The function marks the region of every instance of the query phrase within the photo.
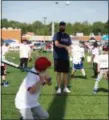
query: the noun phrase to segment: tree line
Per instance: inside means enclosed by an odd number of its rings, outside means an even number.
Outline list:
[[[87,21],[81,22],[69,23],[71,22],[67,23],[66,24],[66,30],[68,34],[73,35],[74,35],[78,32],[81,32],[85,34],[83,35],[89,35],[91,33],[95,33],[93,34],[98,35],[100,32],[101,36],[103,34],[108,34],[109,22],[109,20],[105,22],[97,21],[91,24]],[[26,34],[28,32],[33,32],[37,35],[51,35],[52,25],[52,23],[46,24],[44,26],[44,22],[43,24],[42,22],[37,20],[30,24],[28,23],[24,23],[12,20],[9,20],[4,18],[4,19],[1,20],[1,27],[4,28],[2,27],[9,28],[7,27],[17,28],[21,28],[22,30],[22,34]],[[55,22],[55,32],[59,31],[58,30],[59,23]]]

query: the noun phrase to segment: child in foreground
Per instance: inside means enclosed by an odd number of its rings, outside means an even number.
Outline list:
[[[20,113],[23,120],[27,120],[42,119],[48,119],[49,117],[49,115],[47,111],[43,109],[39,102],[38,101],[40,93],[40,89],[42,85],[46,84],[50,85],[51,83],[50,81],[51,79],[46,71],[51,65],[51,63],[48,59],[44,57],[39,57],[41,58],[36,59],[35,64],[33,68],[31,70],[37,73],[39,73],[39,75],[34,74],[32,73],[28,73],[21,84],[21,85],[16,95],[15,101],[15,105],[18,110]]]

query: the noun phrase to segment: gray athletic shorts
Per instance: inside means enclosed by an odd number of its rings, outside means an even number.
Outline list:
[[[49,115],[47,111],[45,111],[39,104],[39,106],[31,108],[21,109],[19,109],[19,111],[23,119],[24,120],[29,120],[42,119],[48,119],[49,117]]]

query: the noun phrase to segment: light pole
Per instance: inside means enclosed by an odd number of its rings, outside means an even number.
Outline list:
[[[55,23],[56,22],[52,21],[52,33],[51,31],[52,38],[53,38],[55,30]],[[58,0],[56,3],[55,1],[55,5],[58,5],[59,4]],[[68,0],[67,3],[64,4],[68,5],[70,4],[70,3]],[[54,9],[55,9],[55,8],[54,7]]]
[[[52,39],[54,35],[54,21],[52,21],[52,30],[51,35],[52,33]]]
[[[44,21],[44,43],[45,41],[45,29],[46,21],[47,17],[43,17]]]
[[[52,26],[52,30],[51,32],[52,38],[54,36],[55,28],[55,23],[56,22],[52,21],[52,25],[50,26]],[[66,6],[70,5],[70,1],[66,1],[65,4]],[[55,5],[58,5],[59,4],[58,0],[56,3],[55,1]]]

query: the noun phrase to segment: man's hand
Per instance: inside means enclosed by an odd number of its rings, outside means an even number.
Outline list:
[[[97,69],[97,73],[99,74],[100,73],[100,69]]]
[[[31,56],[29,59],[29,62],[33,61],[32,60]]]
[[[104,74],[104,78],[107,80],[109,80],[109,72],[107,72]]]
[[[61,48],[63,48],[67,50],[66,46],[67,48],[68,46],[60,44],[58,40],[56,41],[55,42],[55,46]]]
[[[65,48],[68,52],[70,55],[71,51],[71,50],[69,46],[66,46]]]

